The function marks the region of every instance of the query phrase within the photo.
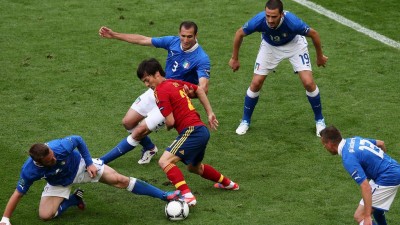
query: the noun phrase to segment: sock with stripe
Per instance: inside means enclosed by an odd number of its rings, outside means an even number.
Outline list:
[[[225,186],[229,186],[231,184],[231,180],[223,175],[211,166],[207,164],[203,164],[203,173],[201,176],[206,179],[219,183],[220,183]]]
[[[168,164],[163,170],[165,173],[167,177],[176,188],[176,189],[180,190],[182,195],[187,194],[185,193],[191,192],[184,178],[183,174],[179,168],[174,164]]]

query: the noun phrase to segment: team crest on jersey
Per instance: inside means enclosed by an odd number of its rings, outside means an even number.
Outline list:
[[[289,37],[288,36],[288,34],[286,33],[282,33],[283,38]]]
[[[183,67],[184,69],[188,69],[190,67],[190,63],[187,61],[186,60],[183,64]]]
[[[67,163],[65,161],[61,161],[60,164],[62,166],[63,166]]]
[[[172,83],[174,87],[179,87],[180,85],[176,82],[174,82]]]
[[[184,150],[179,151],[180,154],[183,155],[184,155]]]

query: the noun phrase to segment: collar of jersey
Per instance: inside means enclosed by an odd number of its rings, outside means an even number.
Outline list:
[[[342,139],[338,146],[338,153],[341,157],[342,155],[342,150],[344,146],[346,141],[344,140],[346,139]]]
[[[183,52],[187,53],[195,51],[199,46],[199,45],[197,42],[193,47]],[[182,45],[180,45],[180,46],[183,51],[182,46]]]
[[[280,21],[280,22],[276,28],[272,28],[269,26],[267,21],[265,20],[266,23],[269,28],[272,29],[276,30],[277,29],[281,26],[284,20],[284,16],[283,16]],[[284,14],[286,14],[286,11],[284,11]]]

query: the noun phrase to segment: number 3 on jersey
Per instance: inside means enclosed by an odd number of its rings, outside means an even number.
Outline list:
[[[182,98],[186,98],[188,105],[188,107],[191,111],[195,109],[191,102],[190,98],[189,98],[184,90],[179,90],[179,92]]]

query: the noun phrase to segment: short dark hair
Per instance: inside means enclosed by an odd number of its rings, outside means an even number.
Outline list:
[[[326,141],[332,142],[336,144],[339,144],[342,139],[342,137],[340,131],[334,126],[330,126],[328,127],[327,127],[320,132],[321,138],[322,138],[324,142],[328,142]]]
[[[158,71],[161,75],[161,76],[165,77],[165,72],[162,67],[158,60],[154,58],[149,58],[151,59],[143,60],[139,65],[137,71],[137,75],[139,79],[141,79],[148,75],[152,75],[154,76]]]
[[[47,156],[49,154],[50,150],[48,146],[42,143],[37,143],[32,145],[29,151],[29,154],[34,161],[41,163],[41,160]]]
[[[279,9],[279,12],[282,13],[283,11],[283,4],[281,0],[270,0],[266,2],[265,8],[267,8],[271,10]]]
[[[189,29],[193,27],[194,29],[194,33],[196,36],[198,29],[198,28],[195,22],[191,21],[183,21],[180,25],[179,30],[180,32],[183,26],[185,29]]]

